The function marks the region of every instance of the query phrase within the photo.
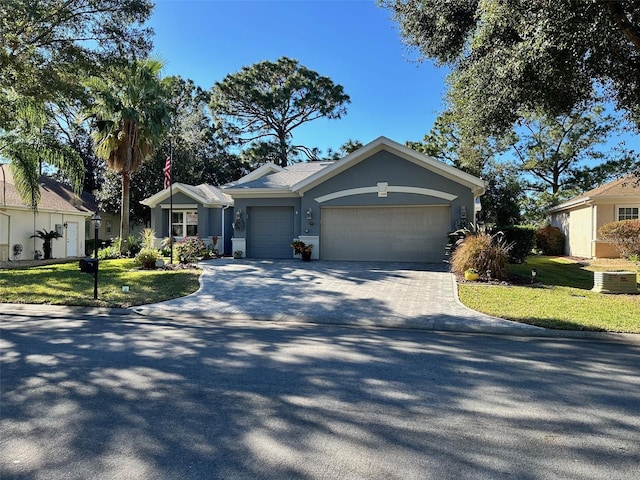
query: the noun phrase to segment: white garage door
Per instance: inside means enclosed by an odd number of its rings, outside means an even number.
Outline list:
[[[401,207],[326,207],[321,209],[321,259],[330,260],[435,262],[441,262],[447,242],[447,234],[450,230],[450,206],[412,207]]]

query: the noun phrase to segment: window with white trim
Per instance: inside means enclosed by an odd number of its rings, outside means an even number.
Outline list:
[[[198,236],[198,216],[197,211],[174,211],[172,215],[171,227],[172,237]]]
[[[617,221],[628,220],[636,220],[640,218],[640,207],[636,206],[617,206]]]

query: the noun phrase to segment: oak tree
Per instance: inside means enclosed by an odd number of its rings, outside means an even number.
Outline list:
[[[418,50],[420,57],[450,67],[448,99],[459,115],[471,119],[476,128],[491,133],[508,131],[524,111],[533,111],[539,109],[552,116],[566,115],[592,97],[594,90],[605,95],[605,99],[614,102],[636,126],[640,126],[640,3],[635,0],[562,0],[558,1],[502,0],[381,0],[382,4],[391,10],[406,43]]]

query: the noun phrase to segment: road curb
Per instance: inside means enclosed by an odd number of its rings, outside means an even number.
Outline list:
[[[184,312],[178,312],[155,308],[134,307],[130,310],[136,314],[147,317],[193,320],[228,321],[248,321],[284,323],[330,325],[354,327],[428,331],[435,332],[481,334],[520,337],[569,339],[638,345],[640,346],[640,335],[620,333],[586,331],[554,330],[513,322],[513,325],[493,325],[484,323],[467,321],[453,322],[436,318],[420,319],[385,318],[373,319],[344,319],[321,317],[310,317],[279,315],[271,316],[260,316],[241,314],[213,314],[209,311],[204,310]]]
[[[395,317],[373,319],[290,316],[286,315],[260,316],[241,314],[213,314],[209,311],[201,310],[178,312],[141,306],[126,308],[51,305],[45,304],[3,304],[0,316],[7,315],[63,316],[67,315],[108,317],[113,315],[122,316],[137,315],[150,318],[169,318],[173,320],[250,321],[281,323],[330,325],[354,327],[428,331],[437,332],[497,335],[519,337],[569,339],[636,345],[640,346],[640,334],[562,330],[547,329],[515,322],[511,325],[494,325],[478,320],[448,320],[444,317],[407,319]]]
[[[54,316],[66,315],[70,314],[81,315],[109,316],[110,315],[131,315],[135,312],[128,308],[101,307],[83,306],[71,306],[43,304],[6,304],[2,304],[2,309],[0,315],[19,314],[45,315]]]

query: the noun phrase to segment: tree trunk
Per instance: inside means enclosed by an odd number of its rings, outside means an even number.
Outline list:
[[[126,241],[129,235],[129,215],[130,207],[129,209],[130,191],[129,193],[130,185],[130,172],[125,170],[121,171],[121,184],[122,188],[121,205],[121,221],[120,230],[121,245],[120,247],[122,255],[127,251],[127,245]]]
[[[279,146],[279,150],[278,154],[280,167],[286,168],[288,164],[287,147],[286,132],[278,132]]]
[[[43,239],[43,249],[44,259],[51,259],[52,251],[52,247],[51,240],[49,240],[45,239],[44,241]]]

